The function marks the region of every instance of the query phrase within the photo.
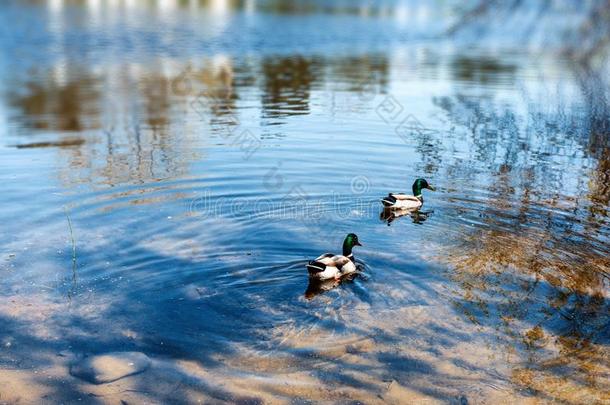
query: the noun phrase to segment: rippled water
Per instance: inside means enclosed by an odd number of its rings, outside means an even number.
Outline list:
[[[0,401],[78,401],[249,401],[280,402],[293,400],[386,402],[543,400],[588,403],[608,401],[610,233],[610,152],[607,63],[579,64],[555,47],[525,50],[517,44],[474,48],[466,37],[447,39],[440,34],[455,22],[455,10],[448,6],[393,2],[374,7],[363,4],[312,2],[294,8],[272,2],[235,4],[161,1],[151,4],[51,1],[8,3],[0,9],[2,59],[0,63],[0,222],[1,324]],[[143,351],[157,362],[150,371],[106,386],[90,386],[69,375],[68,366],[77,356],[123,350]],[[346,233],[357,232],[364,246],[354,251],[363,272],[352,280],[318,286],[308,285],[305,263],[325,251],[337,251]],[[396,218],[384,216],[378,199],[391,191],[409,191],[416,177],[425,177],[438,191],[424,191],[425,205],[419,213]]]

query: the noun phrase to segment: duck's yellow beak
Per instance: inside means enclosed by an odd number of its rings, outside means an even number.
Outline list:
[[[432,191],[436,191],[435,187],[431,186],[433,185],[428,185],[427,189],[431,190]]]

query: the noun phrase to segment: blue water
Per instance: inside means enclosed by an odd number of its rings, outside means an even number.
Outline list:
[[[18,342],[0,352],[0,367],[38,371],[53,363],[47,359],[66,349],[78,355],[133,349],[167,361],[190,361],[236,379],[267,376],[279,382],[284,369],[262,371],[243,359],[247,352],[255,364],[291,356],[289,371],[313,378],[320,389],[352,388],[340,398],[375,402],[388,380],[442,401],[463,396],[474,401],[491,396],[487,388],[566,401],[562,388],[542,387],[514,376],[523,369],[542,377],[583,379],[582,398],[602,398],[608,340],[610,154],[607,63],[580,64],[560,46],[542,40],[528,47],[496,28],[473,47],[474,30],[445,35],[460,17],[453,5],[392,2],[378,5],[314,2],[292,10],[269,3],[214,9],[214,3],[185,5],[169,1],[155,6],[49,2],[9,2],[0,8],[0,183],[0,266],[2,342]],[[357,232],[364,246],[354,251],[363,273],[354,279],[317,289],[309,286],[305,263],[326,251],[338,252],[346,233]],[[426,178],[438,191],[425,191],[422,212],[387,220],[378,200],[392,190],[408,192],[417,177]],[[49,398],[71,400],[86,392],[73,376],[59,374]],[[372,349],[346,349],[349,357],[321,354],[331,342],[347,342],[373,339]],[[268,390],[248,385],[253,397],[299,400],[313,395]],[[488,365],[472,349],[483,346],[515,355]],[[219,400],[234,401],[239,390],[229,381],[220,397],[203,384],[194,390]],[[440,365],[449,360],[458,367],[449,385]],[[27,305],[45,316],[14,315]],[[150,388],[147,399],[169,400]]]

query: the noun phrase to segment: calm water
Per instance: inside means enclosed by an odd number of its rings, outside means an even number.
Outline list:
[[[509,402],[530,400],[601,403],[609,399],[610,116],[607,62],[576,63],[553,42],[538,41],[526,49],[520,39],[492,32],[473,47],[478,31],[442,36],[457,20],[455,8],[446,4],[310,2],[291,7],[272,2],[72,2],[8,2],[0,7],[0,223],[0,402],[77,401],[107,403],[152,401],[289,402],[293,400],[387,402]],[[93,387],[69,375],[67,366],[78,356],[121,350],[143,351],[156,361],[150,371],[109,385]],[[365,246],[355,251],[363,274],[339,285],[308,286],[305,262],[328,250],[338,252],[347,232],[356,232]],[[426,193],[420,215],[384,219],[378,199],[391,191],[408,191],[416,177],[426,177],[438,190]],[[541,28],[555,27],[552,11]]]

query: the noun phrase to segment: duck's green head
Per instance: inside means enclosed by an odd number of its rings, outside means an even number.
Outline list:
[[[362,246],[362,245],[359,241],[357,235],[353,233],[349,233],[346,237],[343,244],[343,256],[348,256],[352,254],[352,250],[354,246]]]
[[[428,189],[435,192],[435,188],[430,185],[426,180],[422,178],[419,178],[414,181],[412,188],[413,194],[416,197],[421,198],[422,194],[422,189]]]

